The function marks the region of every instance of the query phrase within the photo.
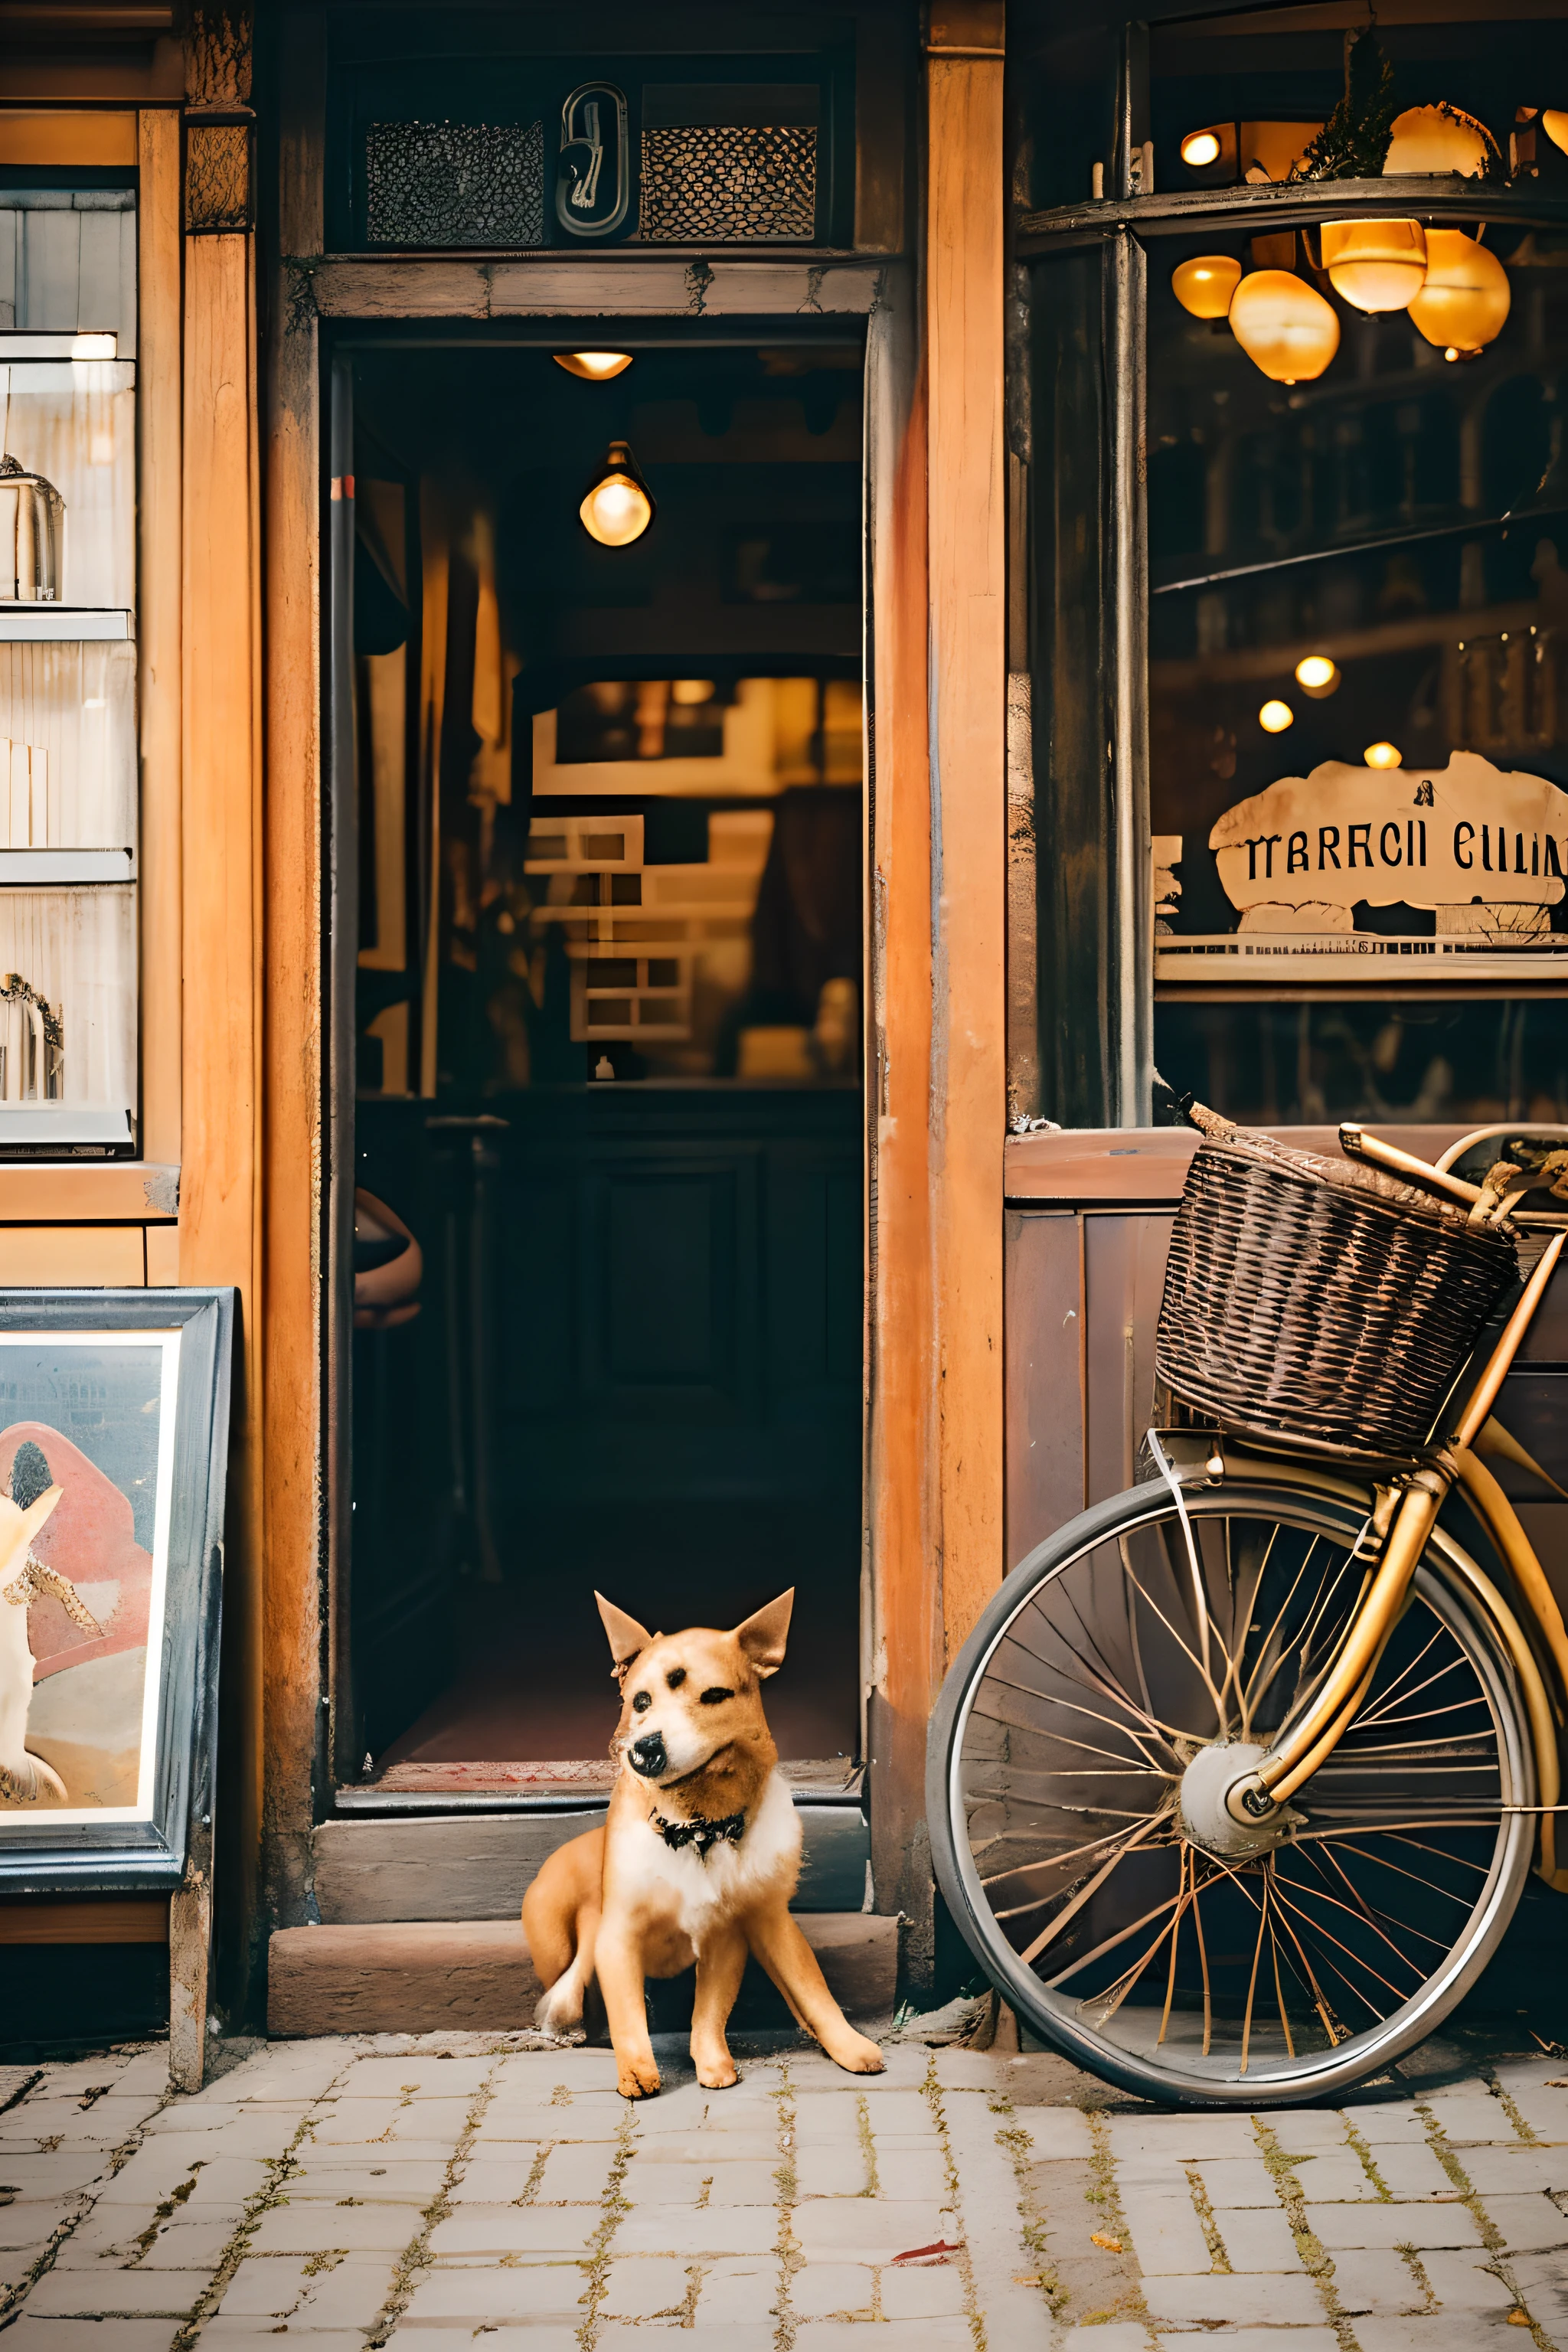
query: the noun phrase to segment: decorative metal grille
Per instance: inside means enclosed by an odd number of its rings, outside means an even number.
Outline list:
[[[817,131],[816,127],[735,127],[652,128],[642,132],[640,228],[643,238],[662,241],[810,239],[815,236]]]
[[[449,122],[372,123],[366,136],[367,242],[403,247],[533,247],[542,243],[542,123],[538,122],[498,126]]]

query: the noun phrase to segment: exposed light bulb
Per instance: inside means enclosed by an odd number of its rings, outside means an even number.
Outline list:
[[[1258,714],[1260,726],[1270,734],[1280,733],[1293,724],[1294,714],[1289,706],[1280,699],[1271,698],[1262,705]]]
[[[1318,698],[1332,693],[1340,684],[1340,673],[1336,665],[1331,657],[1321,654],[1305,656],[1296,666],[1294,674],[1298,683],[1309,696]]]
[[[599,544],[619,548],[632,543],[645,532],[655,517],[656,508],[627,444],[618,441],[610,444],[604,466],[582,499],[578,513],[585,530]]]
[[[1191,168],[1199,169],[1206,168],[1217,161],[1221,151],[1220,138],[1213,130],[1205,129],[1187,134],[1182,142],[1180,151],[1182,161]]]
[[[556,363],[567,372],[582,379],[597,382],[607,381],[624,373],[633,362],[633,354],[609,352],[577,352],[552,354]]]
[[[1243,272],[1239,261],[1230,256],[1210,255],[1194,257],[1179,265],[1172,275],[1172,288],[1179,302],[1192,316],[1211,320],[1226,318]]]
[[[1384,740],[1369,745],[1363,752],[1363,762],[1370,769],[1387,770],[1401,766],[1402,755],[1399,750],[1390,742]]]

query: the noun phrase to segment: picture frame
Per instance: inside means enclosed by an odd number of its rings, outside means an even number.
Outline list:
[[[235,1294],[230,1288],[0,1290],[0,1895],[173,1890],[211,1845]]]

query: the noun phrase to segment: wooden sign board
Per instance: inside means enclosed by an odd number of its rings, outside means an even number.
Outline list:
[[[1500,770],[1479,754],[1457,751],[1444,767],[1374,768],[1329,761],[1304,777],[1285,777],[1224,813],[1207,836],[1222,891],[1237,915],[1234,930],[1200,934],[1181,929],[1182,836],[1155,835],[1156,969],[1163,979],[1232,979],[1254,972],[1276,980],[1347,976],[1348,959],[1398,960],[1399,978],[1445,982],[1529,974],[1544,978],[1568,971],[1568,933],[1553,926],[1568,888],[1568,793],[1540,776]],[[1358,925],[1357,909],[1394,910],[1392,920]]]

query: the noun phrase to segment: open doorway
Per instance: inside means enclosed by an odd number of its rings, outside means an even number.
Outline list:
[[[624,369],[584,375],[556,357],[607,341],[603,324],[542,348],[384,343],[348,362],[353,512],[352,678],[358,845],[352,1530],[340,1596],[334,1713],[339,1779],[394,1797],[583,1790],[605,1783],[614,1704],[595,1589],[654,1626],[730,1622],[795,1584],[794,1664],[769,1707],[780,1749],[803,1786],[844,1785],[858,1756],[863,1350],[863,863],[861,349],[850,341],[619,342]],[[601,544],[579,510],[617,443],[653,516],[634,541]]]

